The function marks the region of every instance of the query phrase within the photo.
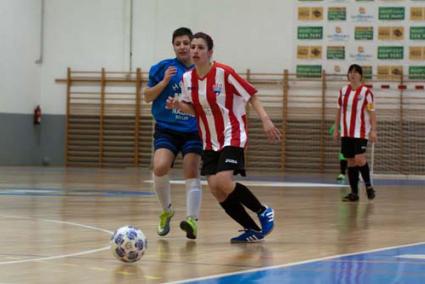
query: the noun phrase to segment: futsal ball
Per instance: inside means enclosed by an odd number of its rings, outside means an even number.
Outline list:
[[[136,262],[143,256],[147,248],[147,240],[143,232],[139,229],[133,226],[123,226],[114,232],[111,238],[111,249],[114,256],[121,261],[128,263]]]

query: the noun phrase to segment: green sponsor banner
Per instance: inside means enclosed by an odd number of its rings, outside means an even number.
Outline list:
[[[420,26],[416,27],[410,27],[410,39],[413,40],[425,40],[425,26]]]
[[[418,79],[425,80],[425,66],[409,66],[409,79]]]
[[[307,40],[322,39],[323,37],[323,27],[321,26],[300,26],[299,28],[298,26],[297,38],[301,40],[305,39]]]
[[[405,7],[379,7],[379,20],[404,20],[405,18]]]
[[[297,65],[296,68],[296,74],[297,78],[320,78],[322,73],[322,66],[320,65]]]
[[[345,50],[344,46],[328,46],[327,49],[327,59],[345,60]]]
[[[329,7],[328,10],[328,17],[327,17],[329,21],[345,21],[347,16],[346,9],[345,7]]]
[[[403,59],[404,57],[404,47],[402,46],[379,46],[378,49],[378,59]]]
[[[368,79],[368,80],[372,79],[372,66],[362,66],[363,73],[363,77],[364,79]]]
[[[355,40],[373,40],[373,27],[355,27]]]

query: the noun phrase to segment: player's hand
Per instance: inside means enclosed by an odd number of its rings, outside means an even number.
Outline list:
[[[168,84],[171,79],[171,77],[175,75],[177,72],[177,71],[176,67],[172,66],[171,66],[167,68],[164,74],[164,78],[163,80],[165,84]]]
[[[177,108],[177,106],[178,102],[176,98],[174,97],[169,96],[166,101],[166,109],[173,109]]]
[[[336,128],[335,127],[333,134],[334,141],[337,142],[340,136],[339,130]]]
[[[377,134],[376,130],[371,130],[369,134],[369,139],[372,143],[376,143],[377,141]]]
[[[263,120],[263,127],[264,131],[266,134],[269,142],[272,143],[276,143],[280,141],[281,134],[278,128],[276,128],[270,118],[268,118]]]

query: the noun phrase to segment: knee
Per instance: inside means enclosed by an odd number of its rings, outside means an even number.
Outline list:
[[[155,164],[153,168],[153,172],[155,176],[162,176],[166,175],[169,171],[170,167],[168,165],[164,164]]]
[[[360,167],[365,165],[366,163],[366,158],[364,156],[360,156],[355,158],[355,162],[356,166],[359,166]]]
[[[348,160],[347,158],[347,163],[348,167],[353,167],[357,166],[356,161],[354,158],[349,158]]]

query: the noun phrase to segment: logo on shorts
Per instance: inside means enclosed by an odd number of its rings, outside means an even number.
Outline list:
[[[225,163],[238,164],[238,161],[237,161],[233,159],[227,159],[226,158]]]

